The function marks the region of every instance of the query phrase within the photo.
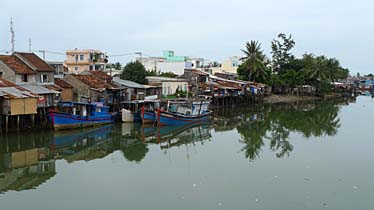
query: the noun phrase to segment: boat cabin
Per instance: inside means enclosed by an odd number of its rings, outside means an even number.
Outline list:
[[[104,106],[103,103],[95,102],[91,103],[75,102],[59,102],[57,105],[57,110],[64,113],[81,116],[96,116],[102,114],[106,114],[110,111],[108,106]]]

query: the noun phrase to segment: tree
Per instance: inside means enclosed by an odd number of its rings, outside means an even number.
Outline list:
[[[253,40],[249,43],[248,41],[246,44],[246,49],[242,50],[242,52],[246,55],[240,59],[244,61],[239,67],[238,70],[238,74],[241,78],[246,80],[250,80],[254,82],[267,82],[267,80],[270,74],[270,70],[267,68],[266,63],[266,57],[261,49],[261,44],[258,43],[258,41],[253,41]]]
[[[295,43],[293,39],[291,34],[288,36],[282,33],[278,34],[278,40],[274,39],[271,43],[272,52],[271,50],[272,58],[272,63],[273,71],[278,72],[284,70],[284,66],[287,65],[292,57],[292,55],[290,51],[295,45]]]
[[[136,61],[137,62],[131,62],[126,65],[123,70],[120,76],[121,79],[129,80],[135,82],[143,84],[147,83],[146,82],[146,80],[147,72],[144,67],[140,62]]]

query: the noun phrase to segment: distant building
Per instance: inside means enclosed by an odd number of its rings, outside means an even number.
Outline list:
[[[148,71],[171,72],[175,74],[180,75],[184,73],[184,69],[188,69],[199,68],[203,67],[204,63],[204,59],[202,58],[193,58],[186,56],[176,56],[173,51],[163,51],[163,52],[162,56],[158,57],[154,57],[138,58],[137,61],[141,62],[144,66],[147,71]]]
[[[232,56],[234,57],[231,57],[226,60],[222,61],[222,64],[219,66],[208,66],[210,65],[205,66],[202,68],[200,68],[201,70],[211,74],[211,75],[215,75],[217,73],[231,73],[229,74],[237,73],[237,70],[240,64],[242,64],[242,62],[241,57],[237,56]]]
[[[107,58],[106,54],[98,50],[86,49],[82,50],[77,49],[73,50],[67,50],[66,52],[66,56],[65,65],[68,69],[70,73],[75,74],[79,74],[84,71],[87,70],[104,70],[107,62]]]
[[[54,77],[57,78],[63,78],[64,75],[69,73],[68,69],[65,65],[64,67],[64,62],[58,61],[47,61],[48,64],[53,68],[54,72]]]

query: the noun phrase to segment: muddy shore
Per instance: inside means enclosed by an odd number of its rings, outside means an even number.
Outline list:
[[[324,97],[312,96],[305,96],[287,95],[277,95],[273,94],[273,95],[265,97],[264,99],[264,103],[268,104],[283,103],[288,103],[306,101],[312,101],[317,100],[330,99],[341,98],[341,95],[339,94],[333,94],[325,95]]]

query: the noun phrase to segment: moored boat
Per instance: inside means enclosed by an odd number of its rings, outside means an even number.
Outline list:
[[[160,100],[136,100],[134,101],[126,101],[121,103],[122,105],[122,122],[136,122],[149,123],[153,123],[155,120],[155,110],[159,109],[160,104]]]
[[[207,109],[211,101],[203,100],[195,101],[181,100],[183,101],[177,100],[175,101],[171,100],[167,102],[166,109],[159,109],[156,115],[157,125],[161,126],[166,125],[170,125],[179,126],[197,123],[201,123],[209,121],[209,117],[213,112]]]
[[[114,115],[109,112],[109,107],[104,105],[99,102],[93,103],[71,102],[68,101],[64,102],[59,102],[57,105],[57,109],[49,110],[48,117],[53,126],[55,130],[70,129],[80,128],[112,123],[114,120]]]

